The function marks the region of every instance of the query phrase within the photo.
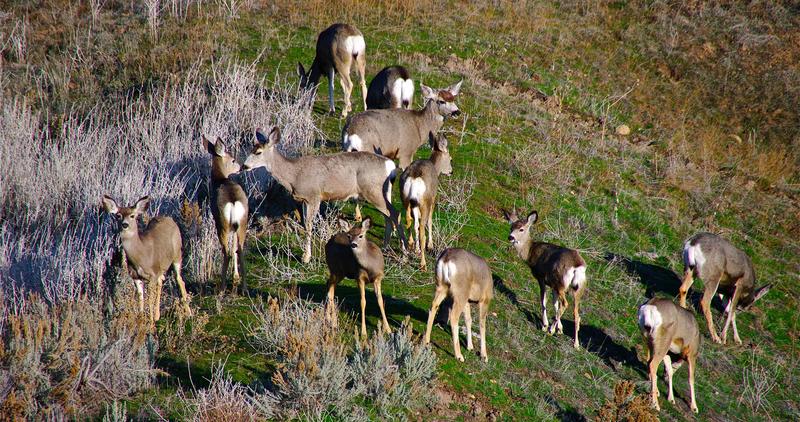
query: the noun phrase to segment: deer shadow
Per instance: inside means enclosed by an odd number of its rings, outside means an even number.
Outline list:
[[[604,257],[608,262],[616,264],[620,266],[629,274],[638,278],[639,282],[643,284],[646,289],[645,296],[649,299],[655,297],[656,293],[663,293],[672,298],[678,297],[682,280],[675,272],[667,268],[633,259],[617,254],[609,252]],[[687,301],[690,302],[695,310],[699,311],[703,293],[691,288],[687,294]],[[720,299],[716,295],[712,301],[712,307],[721,312],[724,311],[724,305]]]

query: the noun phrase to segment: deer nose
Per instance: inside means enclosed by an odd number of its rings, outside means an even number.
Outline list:
[[[355,243],[350,243],[350,247],[353,249],[357,248],[357,244]]]
[[[460,110],[456,109],[457,110],[453,111],[451,115],[455,117],[456,116],[460,115],[461,114]]]
[[[122,223],[122,228],[124,229],[128,229],[129,227],[129,223],[125,222]]]
[[[508,236],[508,240],[510,241],[514,241],[514,237],[512,236]]]
[[[241,165],[241,170],[250,170],[250,165],[249,167],[246,163]]]

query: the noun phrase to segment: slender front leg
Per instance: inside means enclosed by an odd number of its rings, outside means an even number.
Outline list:
[[[430,341],[430,337],[434,320],[437,313],[439,309],[440,305],[445,298],[447,294],[448,288],[444,286],[437,285],[431,308],[429,312],[429,315],[424,338],[424,343],[429,345]]]
[[[696,403],[695,394],[694,382],[695,378],[696,356],[690,356],[687,358],[689,365],[689,382],[690,392],[691,408],[694,413],[698,413],[699,411]]]
[[[539,282],[540,292],[540,298],[542,310],[542,331],[548,332],[549,322],[546,309],[547,304],[547,300],[546,291],[544,283]]]
[[[310,262],[311,254],[313,222],[319,210],[320,203],[318,200],[313,202],[308,202],[304,204],[305,213],[304,214],[304,222],[306,233],[306,241],[302,261],[304,263]]]
[[[667,377],[668,387],[668,402],[674,404],[675,402],[673,390],[673,373],[672,362],[669,354],[666,354],[663,359],[664,364]]]
[[[161,275],[158,279],[156,284],[155,299],[155,318],[154,316],[155,321],[160,321],[160,311],[161,295],[163,287],[163,284],[165,276]]]
[[[328,290],[327,296],[326,311],[326,317],[328,320],[334,327],[338,326],[338,315],[335,309],[335,304],[334,300],[335,288],[338,283],[340,279],[332,274],[330,274],[327,284]]]
[[[472,325],[471,310],[471,305],[467,301],[464,306],[464,315],[467,332],[467,350],[473,350],[472,332],[471,329]]]
[[[459,362],[464,362],[465,360],[461,352],[459,339],[460,335],[459,330],[459,320],[465,304],[461,301],[454,298],[453,305],[450,314],[450,321],[452,336],[455,357]]]
[[[488,315],[488,311],[489,303],[481,301],[479,303],[479,318],[480,340],[480,353],[481,357],[484,362],[488,362],[488,356],[486,348],[486,339],[485,335],[486,329],[486,320]]]
[[[684,272],[682,283],[679,289],[679,301],[681,307],[686,308],[686,299],[688,292],[691,287],[693,280],[692,274],[693,270],[691,268],[687,267]]]
[[[433,211],[435,207],[435,195],[428,208],[426,217],[427,231],[426,238],[427,236],[427,250],[433,250],[432,217]]]
[[[732,319],[732,323],[734,336],[734,340],[739,344],[742,344],[742,341],[739,336],[737,327],[736,322],[736,315],[734,312]]]
[[[190,307],[188,293],[183,279],[181,275],[181,269],[182,265],[180,261],[173,264],[173,269],[176,275],[176,279],[179,289],[181,296],[183,307],[185,312],[187,316],[191,316],[192,312]]]
[[[701,301],[701,307],[705,317],[712,340],[717,343],[721,343],[721,340],[716,331],[713,321],[711,309],[711,302],[716,291],[719,281],[719,277],[716,277],[714,284],[706,284],[703,297]]]
[[[735,314],[741,292],[741,284],[742,278],[736,281],[733,295],[730,300],[728,307],[728,314],[722,332],[722,343],[725,344],[727,337],[727,331],[729,326],[735,317]],[[737,343],[741,344],[741,340],[739,339],[737,334],[735,337]]]
[[[381,289],[381,283],[384,276],[377,276],[374,282],[374,287],[377,300],[381,314],[384,329],[385,333],[392,333],[386,315]]]
[[[362,273],[359,277],[358,283],[359,287],[360,295],[361,321],[361,335],[363,339],[367,338],[366,324],[365,319],[365,309],[366,305],[365,290],[365,286],[367,279],[367,275]]]
[[[144,290],[143,281],[144,280],[136,278],[138,279],[134,279],[134,283],[136,291],[138,296],[139,312],[143,314],[144,312]]]

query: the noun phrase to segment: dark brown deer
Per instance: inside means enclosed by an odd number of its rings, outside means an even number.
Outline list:
[[[246,282],[243,278],[245,265],[244,260],[244,250],[248,224],[248,198],[243,188],[229,176],[240,171],[240,166],[228,152],[225,144],[221,138],[211,142],[203,135],[203,142],[212,159],[211,172],[211,209],[223,255],[220,292],[225,292],[228,271],[230,260],[233,259],[233,291],[242,279],[242,293],[247,294]]]
[[[511,226],[510,233],[508,238],[514,247],[519,257],[525,261],[539,284],[542,313],[542,329],[552,335],[557,331],[563,334],[562,316],[568,306],[567,292],[572,292],[574,299],[574,320],[575,328],[573,345],[576,349],[580,348],[579,339],[580,317],[579,313],[580,301],[586,287],[586,263],[577,251],[549,243],[534,241],[531,237],[530,229],[538,218],[538,214],[535,210],[529,214],[526,219],[519,219],[516,214],[504,211],[505,217]],[[548,329],[549,323],[546,310],[546,287],[550,287],[556,297],[554,304],[556,315],[552,326]]]
[[[352,64],[355,62],[363,97],[364,109],[367,110],[367,88],[365,80],[366,56],[366,45],[362,33],[352,25],[338,23],[332,25],[320,33],[317,40],[315,58],[307,72],[299,62],[297,71],[300,78],[300,86],[306,89],[316,89],[322,74],[328,77],[329,105],[329,110],[332,115],[335,111],[333,96],[333,84],[334,74],[338,72],[344,95],[345,105],[342,111],[342,117],[346,117],[352,109],[350,99],[353,87],[350,75]]]
[[[725,343],[729,326],[733,325],[734,340],[741,345],[736,324],[736,310],[746,311],[773,286],[768,285],[755,289],[755,273],[750,257],[722,237],[709,233],[699,233],[688,240],[683,248],[684,275],[679,294],[680,305],[686,308],[686,296],[693,282],[693,275],[702,279],[705,285],[703,297],[700,303],[713,341],[717,343]],[[711,310],[711,301],[717,292],[728,299],[726,310],[727,316],[722,333],[722,340],[718,335],[713,322]]]

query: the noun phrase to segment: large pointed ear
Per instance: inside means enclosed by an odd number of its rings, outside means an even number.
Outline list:
[[[256,137],[255,146],[259,146],[263,144],[268,144],[269,140],[268,136],[264,134],[263,130],[261,128],[257,128],[255,133]]]
[[[110,197],[106,195],[104,195],[101,201],[103,209],[107,212],[111,214],[115,214],[118,213],[119,209],[115,200]]]
[[[296,68],[297,75],[301,78],[305,77],[306,73],[306,72],[302,64],[298,62],[297,69]]]
[[[273,146],[279,143],[281,135],[278,126],[274,126],[271,130],[269,134],[268,139],[269,145],[273,145]]]
[[[226,155],[227,151],[226,145],[225,144],[221,137],[218,136],[215,145],[215,154],[222,157],[222,156]]]
[[[144,196],[138,200],[134,206],[135,210],[136,210],[137,214],[142,214],[147,210],[149,206],[150,200],[149,196]]]
[[[463,80],[462,80],[457,83],[447,88],[446,90],[450,92],[453,96],[457,96],[459,94],[461,86],[463,82]]]
[[[361,226],[364,231],[368,231],[371,225],[371,219],[369,218],[367,218],[363,220]]]
[[[429,145],[433,151],[434,150],[435,150],[437,146],[438,142],[437,141],[437,136],[433,132],[429,132],[428,137]]]
[[[436,149],[441,152],[447,152],[448,142],[446,138],[445,135],[440,133],[436,137]]]
[[[772,288],[772,284],[768,284],[768,285],[762,287],[757,290],[754,296],[753,303],[754,303],[766,294]]]
[[[511,224],[513,224],[518,219],[516,214],[515,212],[511,212],[507,210],[503,209],[502,211],[505,219]]]
[[[420,86],[423,99],[433,99],[437,97],[436,91],[429,87],[425,85],[420,83]]]
[[[343,218],[339,217],[341,218],[338,218],[338,223],[341,231],[346,232],[350,230],[351,226],[349,222]]]
[[[211,154],[215,154],[215,146],[213,142],[208,139],[205,135],[206,134],[202,134],[202,143],[204,148]]]
[[[538,212],[536,211],[532,211],[527,217],[527,224],[530,225],[534,224],[538,219]]]

